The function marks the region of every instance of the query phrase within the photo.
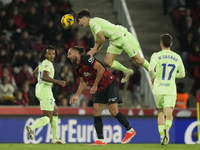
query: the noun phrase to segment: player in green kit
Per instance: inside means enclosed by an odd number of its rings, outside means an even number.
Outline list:
[[[142,65],[146,70],[148,70],[148,66],[149,64],[147,60],[142,58],[139,53],[139,49],[140,47],[138,42],[134,36],[129,32],[128,32],[126,28],[120,25],[115,25],[106,20],[97,17],[91,18],[89,10],[85,9],[78,13],[76,17],[76,21],[85,28],[90,27],[91,30],[95,38],[95,44],[93,48],[88,52],[89,55],[93,55],[99,50],[100,50],[106,38],[110,40],[109,46],[108,47],[106,56],[104,62],[106,66],[123,72],[124,73],[124,77],[122,78],[121,83],[122,83],[126,82],[133,73],[133,70],[129,69],[128,69],[117,61],[114,59],[118,56],[118,54],[119,56],[124,49],[131,59],[138,64]]]
[[[66,86],[66,81],[62,81],[56,80],[54,78],[54,73],[55,73],[54,69],[53,62],[57,55],[56,49],[53,46],[50,45],[46,46],[42,52],[42,54],[40,60],[41,62],[39,66],[35,69],[33,73],[36,78],[37,78],[38,82],[36,85],[36,96],[40,102],[40,107],[43,112],[44,116],[45,117],[40,118],[38,121],[31,125],[27,125],[26,128],[28,132],[30,139],[34,140],[34,130],[37,128],[44,126],[50,122],[52,130],[53,138],[51,142],[51,143],[56,144],[65,144],[65,142],[60,140],[57,133],[58,127],[58,114],[59,114],[57,106],[55,102],[52,91],[52,85],[54,84],[58,84],[62,86]]]
[[[180,56],[174,52],[171,51],[170,48],[172,45],[172,36],[168,34],[162,34],[160,38],[160,45],[162,50],[156,53],[153,53],[149,66],[149,71],[152,81],[154,85],[154,92],[157,108],[159,109],[158,120],[158,129],[160,134],[161,140],[161,144],[166,146],[169,142],[169,130],[172,124],[173,118],[173,114],[172,116],[173,111],[176,101],[177,96],[175,79],[178,78],[184,78],[185,76],[185,69],[182,60]],[[156,73],[154,73],[154,68],[156,71]],[[166,117],[166,122],[165,119],[165,115]]]

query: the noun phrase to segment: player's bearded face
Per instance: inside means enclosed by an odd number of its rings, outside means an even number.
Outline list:
[[[75,55],[75,51],[73,55],[71,58],[71,61],[74,65],[77,61],[77,56]]]

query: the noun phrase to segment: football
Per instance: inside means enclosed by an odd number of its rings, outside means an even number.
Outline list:
[[[70,14],[64,14],[66,15],[62,16],[61,21],[62,26],[65,28],[69,28],[73,26],[74,24],[74,17]]]

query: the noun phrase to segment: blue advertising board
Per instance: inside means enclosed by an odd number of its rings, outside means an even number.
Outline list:
[[[25,126],[33,123],[39,119],[39,117],[24,116],[22,117],[16,117],[0,118],[0,143],[47,143],[51,141],[52,137],[51,127],[50,124],[35,130],[35,139],[31,141],[28,137],[28,132],[25,130]],[[58,133],[60,138],[68,143],[93,143],[97,138],[96,132],[94,128],[93,121],[93,116],[75,117],[69,117],[71,116],[66,117],[62,117],[58,119]],[[133,128],[136,130],[136,136],[132,139],[130,143],[160,143],[160,137],[158,131],[157,118],[153,117],[147,118],[141,117],[143,118],[127,118]],[[175,118],[172,126],[170,130],[170,143],[178,143],[195,144],[197,140],[192,137],[192,133],[197,132],[197,122],[195,118]],[[120,143],[124,137],[126,132],[125,128],[113,117],[102,117],[104,126],[103,128],[104,138],[107,143]]]

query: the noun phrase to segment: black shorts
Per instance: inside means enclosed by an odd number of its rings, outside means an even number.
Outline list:
[[[122,100],[121,95],[119,89],[118,83],[116,79],[114,79],[112,83],[105,89],[101,91],[97,91],[95,94],[94,99],[94,103],[101,103],[106,104],[109,103],[107,104],[119,103],[117,104],[122,103]]]

